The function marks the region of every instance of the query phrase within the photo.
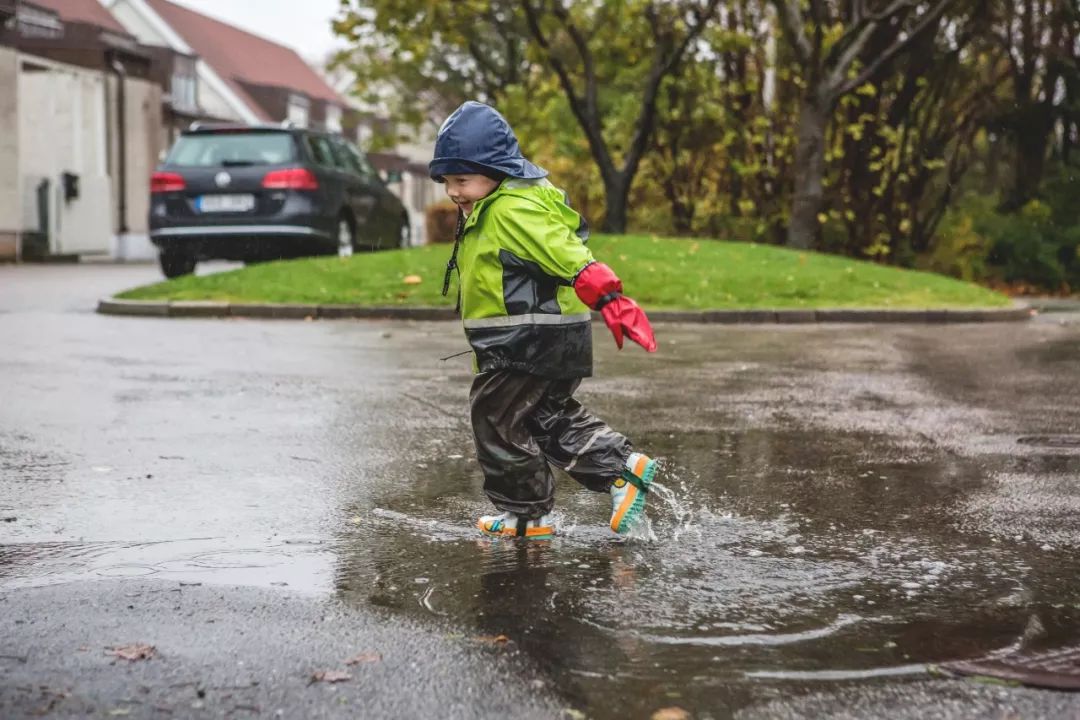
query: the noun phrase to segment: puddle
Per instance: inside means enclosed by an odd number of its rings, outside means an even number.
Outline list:
[[[182,582],[283,586],[365,607],[374,606],[480,638],[505,635],[511,642],[489,649],[496,663],[500,652],[521,651],[568,703],[594,718],[647,717],[658,707],[679,705],[702,717],[723,717],[764,697],[810,692],[824,684],[892,682],[925,676],[928,664],[975,657],[1013,646],[1035,617],[1055,613],[1055,643],[1080,640],[1080,602],[1073,583],[1078,569],[1074,549],[987,535],[967,523],[981,517],[970,501],[999,491],[1000,478],[973,460],[944,455],[906,457],[875,434],[833,434],[826,443],[812,434],[775,430],[727,434],[692,432],[643,438],[642,443],[664,457],[664,471],[649,501],[649,523],[623,539],[607,530],[607,499],[560,478],[555,540],[528,544],[479,537],[471,523],[488,509],[474,461],[433,445],[431,454],[389,467],[372,486],[356,487],[355,500],[338,505],[329,532],[290,537],[253,535],[172,539],[151,543],[80,542],[0,544],[0,590],[80,579],[152,576]],[[868,461],[870,446],[881,460]]]

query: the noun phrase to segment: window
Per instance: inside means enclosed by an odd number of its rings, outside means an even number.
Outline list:
[[[310,103],[308,99],[301,95],[291,94],[289,97],[287,111],[287,120],[297,127],[306,128],[309,126],[310,109]]]
[[[312,156],[316,163],[322,166],[333,169],[346,169],[338,165],[338,161],[334,154],[332,146],[328,138],[324,136],[312,135],[307,135],[306,141]]]
[[[347,143],[338,138],[334,138],[332,142],[332,147],[338,166],[356,175],[363,175],[364,171],[362,167],[355,157],[349,150]]]
[[[326,131],[339,134],[342,130],[342,109],[338,106],[327,103],[325,106],[325,119]]]
[[[284,132],[269,133],[265,132],[228,132],[224,133],[200,133],[181,136],[168,157],[167,165],[187,167],[206,167],[256,165],[275,165],[294,161],[296,154],[292,136]]]
[[[173,107],[178,110],[193,112],[198,110],[195,62],[193,58],[178,56],[174,58],[173,71],[170,84],[170,94]]]
[[[367,157],[354,146],[348,143],[342,143],[354,161],[360,168],[359,172],[366,177],[378,177],[378,172],[371,164]]]

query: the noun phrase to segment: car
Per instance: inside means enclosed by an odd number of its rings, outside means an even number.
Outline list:
[[[402,203],[386,186],[363,152],[338,135],[289,126],[196,125],[183,132],[152,176],[149,225],[151,242],[158,248],[161,268],[168,279],[192,273],[200,260],[217,259],[252,262],[326,254],[351,255],[356,251],[406,247],[410,244],[410,219]]]

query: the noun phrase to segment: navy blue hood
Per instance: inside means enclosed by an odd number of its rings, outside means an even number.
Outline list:
[[[468,101],[452,113],[441,127],[435,143],[434,158],[428,165],[431,178],[441,183],[443,175],[477,173],[482,168],[494,173],[521,179],[535,179],[547,177],[547,171],[535,165],[523,157],[517,139],[505,118],[492,107],[476,101]]]

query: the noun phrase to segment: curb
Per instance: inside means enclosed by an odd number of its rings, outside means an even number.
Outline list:
[[[649,318],[656,322],[723,324],[889,323],[930,324],[1013,322],[1028,320],[1038,312],[1025,303],[1016,302],[1009,308],[977,309],[884,310],[880,309],[806,309],[679,311],[649,311]],[[390,319],[424,321],[458,320],[458,314],[450,308],[426,307],[365,307],[345,305],[277,304],[236,304],[208,301],[137,301],[106,298],[99,301],[96,312],[107,315],[182,318],[192,318],[319,319]]]

